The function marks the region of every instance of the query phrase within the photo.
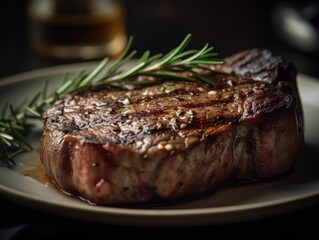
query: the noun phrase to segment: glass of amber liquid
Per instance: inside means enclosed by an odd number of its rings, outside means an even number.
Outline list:
[[[55,58],[69,60],[81,59],[84,60],[101,58],[107,56],[113,58],[117,57],[124,48],[127,41],[124,20],[124,15],[122,6],[118,0],[31,0],[29,5],[28,14],[30,22],[29,25],[30,40],[32,48],[40,54]]]

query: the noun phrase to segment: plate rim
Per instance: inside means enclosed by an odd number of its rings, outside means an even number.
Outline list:
[[[81,68],[89,69],[94,67],[95,66],[100,62],[98,61],[91,61],[87,62],[71,63],[69,64],[52,66],[48,67],[38,68],[40,69],[31,70],[11,75],[0,78],[0,88],[5,86],[8,85],[15,84],[21,82],[27,81],[32,78],[36,78],[45,77],[52,75],[55,75],[64,73],[68,73],[74,71],[78,71],[80,67]]]
[[[208,216],[232,213],[266,209],[270,207],[276,207],[287,204],[293,204],[301,201],[303,204],[297,204],[302,206],[311,201],[319,196],[319,191],[313,191],[295,196],[284,197],[279,199],[246,204],[217,207],[196,208],[184,209],[141,209],[110,207],[105,206],[83,205],[73,205],[72,203],[64,202],[60,203],[41,197],[32,195],[28,193],[17,190],[4,185],[0,181],[0,191],[1,195],[14,201],[18,201],[23,204],[23,200],[26,200],[30,203],[38,203],[43,206],[52,206],[61,209],[66,209],[74,211],[79,210],[86,212],[102,214],[107,214],[120,216],[153,217],[151,216],[163,217]],[[35,78],[45,77],[57,75],[64,73],[76,71],[80,68],[86,68],[88,69],[93,67],[99,62],[92,62],[76,63],[42,68],[21,73],[5,77],[0,79],[0,88],[13,84],[18,84],[21,82],[28,81]],[[304,79],[318,84],[318,80],[311,76],[305,74],[299,73],[296,79]]]
[[[138,209],[120,208],[99,206],[83,205],[76,205],[64,202],[61,204],[47,199],[41,198],[6,187],[0,186],[0,192],[2,196],[23,205],[59,216],[65,217],[78,220],[123,226],[152,227],[175,227],[198,226],[202,226],[234,223],[258,219],[273,216],[290,212],[314,205],[318,203],[318,193],[304,194],[297,197],[290,197],[288,202],[286,198],[258,203],[228,206],[224,207],[218,207],[195,209]]]

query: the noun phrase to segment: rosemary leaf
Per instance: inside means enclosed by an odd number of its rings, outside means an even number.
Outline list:
[[[4,133],[0,133],[0,137],[3,139],[12,140],[14,139],[11,135]]]
[[[11,144],[10,140],[7,139],[1,136],[0,135],[0,140],[5,143],[8,147],[11,147],[12,146],[12,142]]]
[[[15,156],[24,151],[22,150],[24,149],[20,149],[18,150],[9,156],[8,155],[7,160],[13,159]]]
[[[45,100],[47,97],[48,84],[49,84],[48,80],[46,80],[43,87],[42,92],[42,100]]]
[[[102,60],[100,64],[85,78],[80,82],[79,87],[83,87],[90,83],[92,80],[93,79],[104,69],[108,62],[109,61],[108,58],[104,58],[106,59]]]
[[[10,103],[9,110],[10,108],[11,117],[16,121],[14,122],[19,124],[20,122],[18,118],[17,119],[17,115],[14,109],[13,108],[13,107]]]
[[[201,50],[189,57],[182,61],[181,64],[183,64],[194,60],[201,56],[207,49],[209,45],[207,43]]]
[[[173,50],[165,56],[164,56],[163,60],[158,63],[159,66],[161,66],[168,62],[172,59],[178,54],[183,51],[188,44],[191,38],[191,34],[188,34],[186,37],[178,47]]]
[[[171,80],[189,81],[196,82],[196,79],[195,79],[191,77],[183,76],[179,74],[173,72],[167,71],[160,71],[156,72],[148,72],[143,75],[148,76],[150,76],[162,78],[164,79],[167,78]]]
[[[29,107],[26,107],[26,110],[30,113],[36,117],[39,117],[40,119],[41,115],[41,114],[37,112],[33,109]]]
[[[31,100],[27,105],[30,107],[31,106],[32,107],[37,101],[40,97],[41,96],[41,92],[38,92]]]
[[[30,150],[34,149],[33,148],[28,142],[26,138],[22,136],[22,134],[16,129],[12,128],[12,129],[14,133],[15,137],[17,137],[21,142],[22,143],[27,146],[28,149]]]
[[[108,82],[117,81],[123,79],[124,79],[129,76],[132,75],[139,70],[145,65],[145,62],[141,62],[135,66],[128,71],[127,71],[115,76],[114,77],[109,79]]]

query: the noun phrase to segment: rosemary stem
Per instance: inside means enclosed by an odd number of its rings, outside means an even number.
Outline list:
[[[10,167],[14,165],[14,157],[24,151],[31,148],[27,141],[23,136],[27,135],[30,125],[29,120],[34,119],[41,119],[42,112],[56,101],[83,88],[98,85],[114,85],[125,88],[127,84],[144,86],[153,82],[148,79],[140,81],[139,76],[147,76],[165,80],[182,81],[201,82],[209,85],[213,87],[214,83],[205,76],[199,75],[198,70],[209,70],[211,65],[224,63],[221,59],[216,58],[217,53],[213,52],[213,48],[207,44],[202,48],[198,50],[185,50],[191,39],[191,34],[188,34],[180,44],[166,55],[160,54],[152,56],[147,50],[138,61],[136,65],[124,71],[120,69],[136,55],[136,51],[128,52],[132,42],[132,37],[130,38],[122,56],[116,61],[109,65],[108,59],[104,59],[95,69],[88,73],[82,70],[76,76],[69,80],[67,75],[62,85],[54,91],[51,95],[47,96],[47,81],[44,86],[44,89],[36,94],[29,103],[23,106],[15,108],[6,103],[0,111],[0,163]]]

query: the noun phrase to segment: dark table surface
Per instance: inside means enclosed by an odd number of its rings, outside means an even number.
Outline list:
[[[297,239],[314,238],[318,239],[318,225],[319,203],[317,206],[286,214],[264,219],[239,223],[210,226],[192,227],[151,228],[139,227],[129,227],[117,226],[87,222],[67,218],[49,214],[25,207],[2,199],[0,205],[1,218],[0,221],[0,239],[60,239],[65,236],[75,238],[97,239],[99,237],[104,237],[115,236],[120,239],[126,236],[134,238],[145,239],[200,239],[204,237],[219,238],[228,239],[228,237],[245,237],[245,239],[275,239],[279,236],[283,236],[287,239]]]
[[[189,32],[193,33],[194,37],[191,47],[200,47],[206,42],[212,42],[223,57],[241,50],[254,47],[267,48],[285,57],[295,64],[299,72],[319,78],[319,58],[316,52],[305,52],[294,48],[279,38],[274,32],[271,23],[271,12],[277,1],[246,1],[240,4],[235,1],[145,1],[125,1],[127,33],[135,36],[134,47],[140,52],[149,49],[155,53],[169,50],[173,47]],[[221,237],[233,237],[237,236],[271,238],[283,235],[287,238],[319,237],[318,223],[319,211],[319,198],[316,205],[278,216],[246,222],[213,226],[178,228],[148,228],[124,227],[86,222],[50,214],[18,204],[11,200],[0,197],[0,239],[57,239],[65,236],[89,238],[93,236],[103,236],[113,234],[119,237],[128,235],[136,237],[162,239],[167,237],[182,238],[197,238],[202,236]],[[29,47],[27,25],[25,14],[25,1],[10,1],[1,9],[0,68],[0,78],[22,72],[45,67],[65,64],[69,62],[45,58],[35,54]]]

